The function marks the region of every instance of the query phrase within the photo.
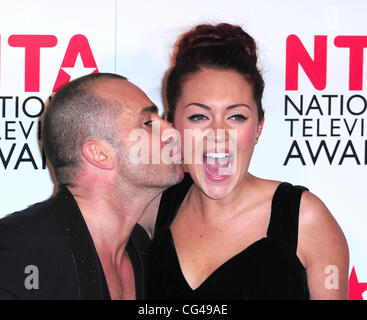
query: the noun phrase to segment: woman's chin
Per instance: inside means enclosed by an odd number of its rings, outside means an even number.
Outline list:
[[[227,198],[227,196],[232,192],[228,192],[228,190],[220,190],[216,189],[214,190],[211,188],[207,188],[206,190],[202,189],[203,192],[206,196],[207,197],[213,200],[221,200]]]
[[[225,198],[233,191],[235,184],[236,179],[234,175],[222,174],[224,175],[212,174],[207,171],[205,167],[201,166],[202,167],[194,173],[196,177],[192,180],[196,180],[196,184],[207,197],[216,200],[220,200]]]

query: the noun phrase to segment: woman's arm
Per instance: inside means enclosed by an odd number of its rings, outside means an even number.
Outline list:
[[[348,299],[348,293],[349,252],[347,242],[341,229],[324,203],[316,196],[309,192],[304,192],[302,196],[300,207],[299,227],[298,246],[297,253],[303,262],[306,269],[311,299],[321,299],[325,300],[340,299]]]

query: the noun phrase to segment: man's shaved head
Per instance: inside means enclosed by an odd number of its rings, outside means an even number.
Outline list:
[[[118,147],[118,139],[116,139],[115,122],[114,120],[121,111],[122,107],[117,100],[112,97],[105,97],[94,90],[98,84],[105,79],[128,80],[124,77],[119,75],[107,73],[95,73],[77,79],[67,84],[58,91],[51,100],[47,108],[43,122],[42,133],[43,144],[47,157],[54,168],[56,177],[59,183],[69,184],[77,177],[81,162],[82,156],[82,147],[85,142],[89,140],[102,140],[110,142],[114,147]]]

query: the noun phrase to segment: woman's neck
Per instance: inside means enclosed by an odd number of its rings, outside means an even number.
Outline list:
[[[210,198],[198,187],[194,183],[184,201],[180,210],[192,212],[196,217],[200,216],[203,221],[204,222],[212,224],[220,224],[229,220],[236,216],[239,212],[243,212],[246,207],[250,205],[251,199],[253,199],[254,189],[256,186],[256,178],[249,173],[243,180],[229,195],[222,199],[214,199]]]

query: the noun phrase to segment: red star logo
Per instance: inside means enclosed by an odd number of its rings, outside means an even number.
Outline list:
[[[359,282],[357,276],[354,266],[353,267],[349,278],[349,282],[348,299],[351,300],[364,300],[362,295],[367,289],[367,282]]]

